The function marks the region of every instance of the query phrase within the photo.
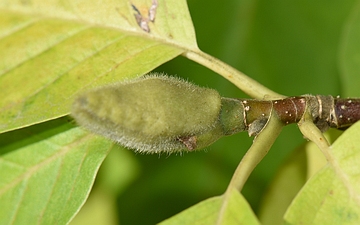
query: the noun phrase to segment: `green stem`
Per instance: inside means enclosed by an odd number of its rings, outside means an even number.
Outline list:
[[[319,129],[313,122],[312,120],[313,120],[310,114],[310,112],[305,112],[302,119],[298,124],[300,130],[305,137],[310,140],[314,142],[322,152],[327,160],[327,161],[331,163],[334,162],[332,155],[330,153],[329,147],[330,145],[327,140],[323,134]]]
[[[267,88],[251,78],[244,74],[221,61],[205,53],[198,49],[199,50],[190,50],[184,53],[183,55],[188,58],[200,64],[205,66],[224,77],[235,85],[240,89],[250,96],[257,99],[265,99],[269,100],[282,98],[286,97],[271,90]]]
[[[277,118],[273,112],[272,112],[269,120],[262,131],[256,136],[252,145],[242,159],[240,163],[235,171],[228,187],[231,188],[235,188],[240,191],[243,187],[246,181],[254,169],[257,165],[265,156],[280,133],[284,124]]]
[[[246,181],[254,169],[257,165],[265,156],[280,133],[284,125],[277,117],[272,110],[269,120],[261,132],[256,136],[252,145],[247,152],[236,169],[226,191],[223,196],[223,200],[218,219],[216,224],[222,224],[223,219],[232,190],[236,189],[239,191],[241,191]]]

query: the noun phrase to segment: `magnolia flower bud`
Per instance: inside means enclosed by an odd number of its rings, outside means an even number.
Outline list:
[[[89,91],[80,95],[75,101],[72,108],[72,115],[79,125],[93,132],[104,136],[136,151],[149,153],[170,152],[199,149],[208,146],[222,136],[231,134],[235,131],[244,130],[244,126],[242,122],[236,129],[230,123],[239,123],[239,119],[228,119],[229,115],[238,118],[242,111],[228,109],[231,104],[229,99],[224,102],[226,110],[222,110],[222,99],[216,91],[208,88],[202,88],[178,78],[152,75],[132,80],[127,82],[114,84]],[[222,120],[228,123],[223,125]]]

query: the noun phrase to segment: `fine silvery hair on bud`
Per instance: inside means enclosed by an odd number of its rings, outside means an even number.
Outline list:
[[[216,90],[204,88],[178,78],[154,74],[156,75],[148,75],[135,79],[98,88],[84,92],[77,97],[72,107],[72,115],[78,124],[90,131],[104,136],[136,151],[147,153],[190,151],[206,147],[221,137],[225,135],[221,118],[222,99]]]

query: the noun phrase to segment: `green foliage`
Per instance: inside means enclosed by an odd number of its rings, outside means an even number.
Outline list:
[[[0,203],[2,207],[0,214],[0,224],[66,224],[74,215],[74,214],[85,201],[88,196],[98,168],[113,144],[100,138],[87,133],[63,120],[55,120],[44,124],[33,126],[29,128],[11,132],[2,136],[4,138],[8,135],[17,137],[17,140],[4,140],[2,143],[2,148],[7,148],[11,153],[2,156],[0,166],[1,176],[0,191]]]
[[[285,215],[285,220],[287,224],[358,224],[360,217],[360,183],[358,177],[360,170],[360,165],[356,162],[360,159],[359,150],[360,141],[358,137],[360,124],[359,122],[350,128],[333,143],[330,153],[333,161],[329,161],[323,168],[310,179],[294,200]]]
[[[42,224],[67,223],[76,215],[85,201],[94,181],[98,168],[113,145],[104,139],[91,135],[69,123],[67,117],[56,119],[68,114],[77,93],[98,86],[140,76],[162,65],[157,71],[186,77],[198,84],[216,89],[223,96],[236,97],[245,95],[233,85],[214,73],[183,58],[179,58],[166,62],[187,51],[197,51],[195,34],[185,1],[159,1],[155,23],[149,23],[151,33],[146,33],[137,24],[131,2],[145,15],[152,1],[122,1],[16,1],[0,0],[0,209],[0,224],[38,223]],[[117,224],[117,219],[126,224],[155,224],[195,204],[199,204],[167,220],[162,224],[208,221],[200,219],[202,214],[210,221],[226,221],[231,218],[234,224],[244,220],[246,224],[258,223],[250,207],[256,212],[260,209],[259,220],[266,225],[269,219],[294,224],[305,222],[313,224],[348,222],[355,224],[359,221],[359,185],[355,176],[359,171],[357,158],[359,125],[357,124],[342,134],[331,148],[332,159],[317,173],[324,163],[315,160],[318,156],[309,151],[299,157],[290,157],[287,166],[278,166],[303,140],[295,126],[285,128],[270,152],[255,170],[242,191],[244,197],[232,189],[223,195],[236,166],[252,141],[245,133],[222,139],[203,152],[186,154],[182,157],[160,157],[156,155],[134,155],[125,149],[115,148],[104,162],[92,195],[73,222],[81,224],[92,216],[110,218],[107,224]],[[200,48],[223,60],[249,75],[271,89],[286,95],[323,94],[359,96],[359,51],[360,2],[356,0],[336,1],[237,1],[206,1],[188,1]],[[279,172],[264,199],[265,188],[277,171]],[[224,203],[225,195],[232,201]],[[120,152],[122,157],[116,156],[113,152]],[[314,174],[304,186],[310,174]],[[299,151],[307,149],[306,144]]]
[[[78,6],[79,12],[74,11],[70,6],[63,8],[60,1],[49,5],[45,2],[38,2],[31,5],[24,4],[20,1],[7,5],[7,1],[0,1],[1,38],[0,51],[2,61],[0,69],[2,74],[0,81],[0,87],[2,91],[0,126],[2,132],[37,123],[68,114],[75,93],[84,88],[89,88],[108,83],[145,74],[159,65],[180,54],[183,51],[173,46],[161,44],[155,39],[167,34],[158,34],[159,37],[145,38],[141,35],[131,35],[130,31],[134,31],[135,27],[129,27],[131,21],[124,20],[121,13],[128,13],[124,17],[129,20],[134,18],[130,8],[119,13],[121,5],[113,3],[106,7],[112,7],[111,14],[103,12],[95,5],[84,3]],[[173,43],[178,44],[191,40],[191,33],[181,34],[182,29],[175,29]],[[90,12],[96,12],[101,14],[94,18]],[[148,62],[142,65],[138,67],[139,62]],[[79,14],[83,17],[74,20]],[[119,21],[114,21],[115,14]],[[39,115],[39,108],[43,110]],[[162,51],[161,55],[155,54]],[[136,30],[141,34],[142,30]],[[104,27],[99,27],[100,23]],[[16,42],[21,42],[19,46]],[[123,29],[114,29],[116,27]]]

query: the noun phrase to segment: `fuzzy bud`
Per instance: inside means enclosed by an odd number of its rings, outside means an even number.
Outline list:
[[[103,87],[86,92],[78,96],[72,107],[72,115],[77,123],[90,131],[115,141],[124,146],[146,153],[172,152],[204,148],[229,132],[229,126],[225,124],[226,132],[221,121],[225,112],[221,113],[222,99],[215,90],[199,87],[193,84],[177,78],[164,76],[150,75],[136,79]]]

